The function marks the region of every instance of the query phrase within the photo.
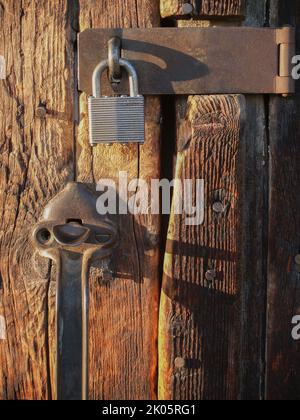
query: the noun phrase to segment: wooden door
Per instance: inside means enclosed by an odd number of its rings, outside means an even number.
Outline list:
[[[77,34],[88,28],[178,26],[266,26],[299,25],[300,1],[266,0],[59,0],[1,0],[0,5],[0,56],[5,59],[5,75],[1,70],[0,91],[0,206],[2,215],[0,233],[0,399],[52,399],[55,395],[55,296],[56,266],[36,253],[30,239],[33,228],[47,203],[72,180],[94,185],[102,178],[118,181],[120,171],[127,172],[129,180],[141,177],[150,185],[152,178],[205,179],[205,222],[199,227],[186,226],[183,219],[172,211],[170,216],[145,216],[117,215],[116,220],[121,242],[110,258],[93,264],[90,273],[90,399],[164,399],[179,400],[300,399],[300,340],[292,333],[300,307],[299,175],[300,149],[298,142],[300,104],[299,95],[287,98],[271,96],[221,95],[182,97],[146,97],[146,140],[143,146],[134,145],[90,148],[88,138],[87,96],[77,90]]]

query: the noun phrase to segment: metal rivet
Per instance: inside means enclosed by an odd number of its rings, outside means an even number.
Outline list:
[[[300,254],[298,254],[297,256],[296,254],[295,261],[297,263],[295,264],[300,265]]]
[[[216,279],[217,275],[216,271],[214,270],[208,270],[205,274],[205,279],[210,282],[212,282]]]
[[[224,212],[225,209],[223,203],[219,202],[215,202],[212,207],[213,207],[213,211],[216,213],[220,213],[219,214]]]
[[[188,3],[184,3],[182,6],[182,13],[185,15],[191,14],[192,13],[194,9],[192,4]]]
[[[46,107],[43,105],[41,105],[37,107],[36,112],[36,116],[39,118],[44,119],[46,117],[47,111]]]
[[[176,368],[178,369],[182,369],[186,366],[186,362],[185,359],[179,357],[175,359],[174,363]]]

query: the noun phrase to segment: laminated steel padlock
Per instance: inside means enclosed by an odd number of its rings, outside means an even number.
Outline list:
[[[93,96],[89,97],[88,103],[89,107],[89,118],[90,142],[92,146],[104,143],[144,143],[145,133],[145,114],[144,97],[139,95],[138,78],[136,71],[132,64],[128,60],[120,59],[120,66],[125,68],[129,76],[130,96],[122,96],[110,97],[102,96],[101,89],[101,78],[103,73],[109,66],[108,60],[102,61],[96,68],[93,74]]]

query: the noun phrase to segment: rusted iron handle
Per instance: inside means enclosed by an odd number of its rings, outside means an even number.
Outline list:
[[[59,260],[57,263],[58,271],[57,276],[56,299],[56,381],[56,400],[81,400],[83,392],[82,388],[83,354],[82,309],[82,255],[66,251],[61,251]]]

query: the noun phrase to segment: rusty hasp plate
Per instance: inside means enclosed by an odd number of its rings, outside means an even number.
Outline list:
[[[90,29],[83,32],[79,35],[79,90],[92,95],[92,75],[95,68],[100,62],[108,57],[108,43],[114,37],[119,37],[122,44],[122,56],[134,65],[139,77],[140,93],[144,95],[152,95],[175,94],[179,95],[198,94],[222,94],[234,93],[257,94],[285,94],[294,93],[295,83],[291,76],[292,58],[295,53],[295,30],[289,27],[279,28],[239,28],[218,27],[214,28],[165,28],[143,29]],[[112,93],[112,86],[116,94],[128,94],[128,83],[124,76],[120,84],[109,85],[108,77],[104,76],[104,94],[108,95]]]

